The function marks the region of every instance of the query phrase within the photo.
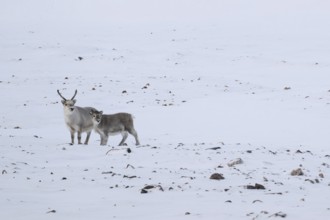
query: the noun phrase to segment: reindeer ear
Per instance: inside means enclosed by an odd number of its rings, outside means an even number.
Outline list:
[[[64,105],[65,104],[65,100],[61,100],[62,104]]]
[[[76,100],[74,99],[72,100],[75,105],[76,101]]]
[[[92,110],[88,113],[91,115],[93,115],[93,110]]]
[[[101,114],[103,114],[103,111],[98,112]]]

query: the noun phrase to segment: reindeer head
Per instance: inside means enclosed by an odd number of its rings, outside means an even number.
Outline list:
[[[93,109],[90,111],[90,115],[92,116],[92,119],[95,124],[99,124],[101,121],[103,113],[103,111],[99,111],[95,109]]]
[[[74,99],[77,93],[77,90],[75,90],[75,92],[74,96],[70,99],[69,100],[63,97],[59,91],[58,89],[57,92],[59,95],[63,100],[61,101],[65,109],[66,108],[70,110],[70,111],[74,111],[74,106],[76,102],[76,100]]]

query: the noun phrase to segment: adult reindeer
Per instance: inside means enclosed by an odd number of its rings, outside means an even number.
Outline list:
[[[87,132],[86,141],[83,143],[87,145],[93,128],[93,122],[90,113],[91,110],[95,109],[91,107],[83,107],[75,106],[76,100],[74,99],[77,94],[77,90],[75,90],[75,94],[74,95],[71,99],[67,99],[57,90],[58,95],[64,100],[61,101],[63,105],[64,109],[64,116],[65,122],[67,126],[70,131],[71,137],[71,145],[75,144],[74,143],[74,136],[77,131],[78,137],[78,144],[82,144],[81,141],[81,135],[83,132]]]

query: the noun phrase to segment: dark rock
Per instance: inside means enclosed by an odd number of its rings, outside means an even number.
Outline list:
[[[130,179],[137,178],[137,176],[130,176],[124,175],[123,178],[129,178]]]
[[[288,215],[282,212],[278,212],[268,217],[280,217],[284,218]]]
[[[222,174],[216,173],[215,173],[211,175],[210,178],[211,179],[216,180],[220,180],[225,179]]]
[[[316,183],[314,181],[309,179],[305,179],[305,181],[307,181],[313,184]]]
[[[254,185],[248,185],[247,184],[246,189],[252,189],[263,190],[266,188],[262,185],[257,183],[253,186]]]
[[[211,148],[207,148],[207,150],[218,150],[222,148],[220,147],[215,147]]]
[[[141,194],[145,194],[149,192],[148,191],[144,189],[142,189],[141,192]]]
[[[297,168],[299,169],[292,170],[291,173],[292,176],[300,176],[304,175],[304,174],[301,168]]]

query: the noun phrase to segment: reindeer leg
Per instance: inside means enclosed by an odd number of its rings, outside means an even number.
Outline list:
[[[74,143],[74,131],[72,130],[70,130],[71,137],[71,141],[70,145],[73,145]]]
[[[122,138],[122,139],[120,143],[119,142],[119,146],[123,146],[125,141],[126,141],[126,140],[128,136],[128,135],[127,131],[123,131],[121,132]]]
[[[99,145],[104,145],[102,146],[107,145],[108,140],[108,136],[104,135],[100,135],[101,137],[101,144]]]
[[[136,131],[134,128],[132,128],[128,130],[129,133],[134,136],[136,143],[136,145],[140,145],[140,144],[137,132]]]
[[[82,144],[81,141],[81,133],[82,132],[78,131],[78,144]]]
[[[131,134],[134,136],[136,143],[136,145],[140,145],[140,143],[137,132],[134,130],[133,130]]]
[[[91,131],[87,132],[87,134],[86,139],[84,144],[87,145],[88,145],[88,143],[91,133]]]

